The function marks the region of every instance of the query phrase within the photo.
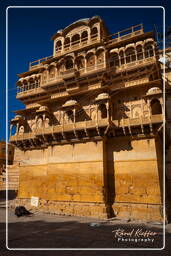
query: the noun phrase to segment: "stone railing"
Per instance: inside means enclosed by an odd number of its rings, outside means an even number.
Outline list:
[[[18,92],[16,98],[19,99],[21,97],[25,97],[39,94],[44,92],[44,90],[42,88],[38,87],[39,88],[30,89],[23,91]]]
[[[138,35],[140,35],[144,33],[144,31],[143,24],[138,24],[138,25],[130,27],[130,28],[120,31],[111,35],[107,37],[108,41],[107,39],[108,44],[118,43],[118,42],[129,39]]]
[[[143,125],[151,123],[162,123],[163,121],[163,115],[161,114],[156,114],[158,115],[153,115],[145,117],[141,116],[143,117],[135,118],[131,118],[121,119],[119,122],[119,126],[130,126],[141,125],[141,124]]]
[[[29,70],[32,70],[41,67],[46,60],[52,59],[57,56],[59,56],[63,54],[69,53],[70,51],[74,51],[82,48],[86,46],[91,45],[94,43],[97,43],[101,41],[102,40],[98,37],[94,37],[89,39],[88,38],[84,38],[84,40],[80,40],[76,41],[72,44],[66,44],[62,50],[62,47],[56,52],[54,56],[50,56],[40,59],[37,60],[29,63]]]
[[[136,67],[136,66],[140,67],[141,66],[150,64],[156,62],[156,56],[150,56],[155,53],[148,51],[144,53],[148,55],[143,57],[145,58],[137,59],[137,54],[131,55],[129,56],[131,61],[128,63],[126,63],[126,58],[128,57],[124,57],[124,59],[119,59],[109,60],[107,63],[105,62],[100,63],[91,65],[78,70],[77,68],[73,68],[63,71],[62,71],[58,74],[54,75],[54,77],[48,77],[48,75],[46,79],[41,79],[41,83],[40,81],[38,85],[37,83],[35,88],[33,85],[18,86],[19,91],[17,94],[17,98],[25,97],[26,96],[30,96],[44,92],[43,87],[52,86],[58,83],[65,81],[70,78],[79,76],[93,72],[98,71],[105,69],[109,71],[115,70],[116,73],[131,69]],[[132,85],[137,84],[138,81],[127,81],[129,82],[125,82],[125,87]],[[73,89],[67,88],[68,92],[69,91],[75,90]],[[110,66],[112,62],[114,66]],[[68,84],[72,82],[70,81],[69,80]],[[80,88],[75,88],[78,89]]]
[[[10,141],[17,141],[33,139],[37,136],[42,135],[50,134],[67,132],[71,131],[89,129],[99,127],[106,127],[109,125],[109,121],[106,117],[105,119],[93,120],[89,120],[80,122],[63,124],[62,125],[50,126],[46,128],[45,127],[37,128],[35,132],[21,134],[17,134],[10,137]],[[115,127],[123,127],[136,126],[150,124],[161,123],[165,120],[163,120],[163,115],[161,114],[157,114],[159,115],[154,115],[146,117],[134,118],[129,118],[118,120],[120,121],[116,120],[111,121]]]

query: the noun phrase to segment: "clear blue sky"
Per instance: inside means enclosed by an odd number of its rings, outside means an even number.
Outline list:
[[[21,108],[25,108],[23,104],[16,100],[16,85],[17,78],[16,74],[21,73],[28,70],[29,61],[33,61],[43,57],[52,55],[53,47],[53,43],[50,39],[51,37],[57,30],[62,29],[78,19],[91,17],[95,15],[101,16],[104,20],[110,32],[113,33],[118,31],[140,23],[144,24],[145,31],[149,31],[154,30],[154,23],[160,31],[162,28],[162,21],[163,9],[149,9],[139,8],[135,9],[121,8],[85,8],[73,9],[65,8],[61,9],[57,8],[48,8],[44,9],[28,8],[17,9],[11,8],[8,13],[9,21],[8,32],[9,39],[8,50],[9,55],[8,64],[9,71],[8,82],[8,110],[9,114],[8,121],[14,116],[13,111]],[[0,40],[1,57],[2,55],[0,66],[2,67],[0,76],[1,86],[0,100],[1,100],[0,112],[1,116],[0,125],[0,139],[5,138],[5,98],[6,94],[5,85],[5,10],[6,6],[19,6],[24,4],[28,6],[35,5],[50,5],[80,5],[80,1],[57,1],[53,0],[31,1],[21,1],[4,1],[0,2],[1,9],[0,30],[1,34],[4,40]],[[129,1],[89,1],[89,0],[81,5],[99,5],[103,6],[112,5],[154,5],[154,1]],[[164,6],[164,1],[155,1],[155,5],[160,5]],[[171,11],[168,4],[166,8],[166,12]]]

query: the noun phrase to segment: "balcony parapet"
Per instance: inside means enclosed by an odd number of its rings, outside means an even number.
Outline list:
[[[16,98],[19,99],[21,98],[35,95],[45,92],[43,88],[39,87],[38,88],[30,89],[23,91],[18,92]]]
[[[136,36],[144,34],[144,31],[143,24],[138,24],[138,25],[130,27],[131,28],[126,29],[110,35],[110,36],[107,37],[108,40],[107,41],[108,45],[115,43],[121,42],[121,41],[129,39]]]
[[[60,125],[52,126],[45,128],[46,127],[39,128],[34,132],[27,133],[21,134],[17,134],[10,137],[10,142],[29,140],[34,139],[40,137],[38,136],[48,135],[71,132],[82,130],[92,129],[96,129],[98,127],[105,127],[109,126],[110,122],[106,117],[105,119],[95,120],[89,120],[80,122],[64,124]],[[119,120],[113,120],[112,122],[114,126],[114,127],[118,128],[129,127],[134,127],[144,125],[152,124],[163,123],[164,119],[162,114],[157,114],[159,115],[152,115],[147,117],[133,118],[128,118]]]
[[[17,98],[20,98],[30,96],[45,92],[40,88],[52,87],[56,85],[58,83],[62,83],[67,86],[66,87],[66,91],[71,93],[75,91],[79,90],[79,78],[84,79],[84,76],[91,74],[95,72],[101,72],[105,71],[118,73],[131,70],[132,69],[139,68],[146,65],[151,65],[156,63],[157,59],[156,60],[156,55],[152,55],[152,51],[147,51],[146,53],[145,51],[146,57],[140,59],[139,60],[137,55],[131,55],[130,54],[129,59],[126,57],[119,59],[113,59],[106,62],[97,63],[80,69],[74,68],[68,69],[64,71],[62,71],[58,74],[56,74],[52,77],[47,76],[45,80],[42,78],[40,82],[34,86],[33,84],[29,85],[18,86],[19,90],[18,95],[17,93]],[[130,82],[130,81],[127,81],[125,86],[129,86]],[[135,81],[131,81],[132,85],[134,85]],[[73,83],[77,83],[76,84],[74,89]]]
[[[75,42],[73,45],[68,44],[67,46],[66,44],[63,51],[62,49],[56,52],[55,55],[50,56],[39,59],[35,61],[29,63],[29,70],[33,70],[34,69],[39,68],[44,65],[43,64],[43,63],[56,57],[62,56],[62,55],[67,53],[67,54],[73,51],[75,51],[93,44],[99,43],[101,42],[101,38],[100,40],[97,36],[97,38],[93,38],[89,40],[85,38],[84,41]]]
[[[163,115],[161,114],[156,114],[158,115],[153,115],[145,117],[141,116],[143,117],[135,118],[130,118],[122,119],[119,121],[119,125],[120,127],[127,126],[134,126],[145,125],[150,123],[153,124],[158,123],[162,123],[163,121]]]

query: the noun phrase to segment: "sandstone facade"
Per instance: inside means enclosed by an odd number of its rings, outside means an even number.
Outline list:
[[[119,32],[115,35],[110,35],[100,17],[80,20],[59,31],[53,36],[54,44],[53,56],[31,63],[28,71],[19,75],[17,98],[27,105],[25,109],[17,110],[15,118],[11,122],[11,134],[10,141],[16,146],[15,160],[20,163],[20,178],[17,202],[22,202],[30,207],[30,199],[33,195],[39,198],[39,209],[60,214],[65,214],[105,218],[115,216],[122,218],[162,221],[162,194],[163,188],[162,147],[163,103],[162,86],[158,56],[153,33],[149,32],[145,33],[142,25],[133,27],[124,34]]]

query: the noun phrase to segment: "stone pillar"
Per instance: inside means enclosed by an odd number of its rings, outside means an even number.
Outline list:
[[[107,118],[109,121],[110,116],[109,109],[109,103],[108,101],[105,105],[107,110]]]
[[[99,114],[98,107],[99,107],[97,103],[96,108],[96,120],[98,124],[98,112]]]
[[[76,122],[76,109],[74,107],[73,111],[74,123]]]
[[[19,123],[17,123],[16,128],[16,134],[18,134],[19,128]]]
[[[145,59],[145,52],[144,45],[143,43],[142,48],[143,59]]]

